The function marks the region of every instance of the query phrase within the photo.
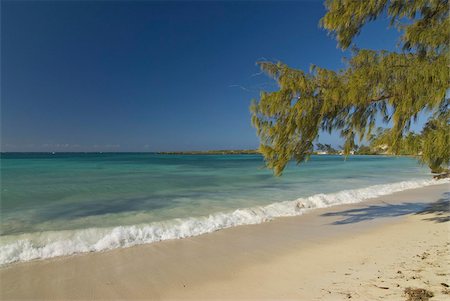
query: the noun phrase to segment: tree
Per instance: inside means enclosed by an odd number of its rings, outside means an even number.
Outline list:
[[[412,155],[419,156],[422,152],[422,145],[423,143],[421,135],[411,132],[403,136],[398,144],[399,148],[397,153],[401,155]],[[369,138],[370,142],[370,148],[375,151],[386,151],[389,153],[387,146],[392,144],[392,135],[389,129],[378,128],[375,134]]]
[[[258,61],[260,68],[278,82],[279,90],[272,92],[262,92],[259,99],[253,101],[251,106],[252,122],[260,138],[260,151],[264,155],[267,167],[271,168],[276,175],[280,175],[288,162],[293,159],[300,163],[308,159],[314,148],[313,142],[317,139],[320,131],[338,131],[345,141],[343,147],[344,154],[348,155],[355,145],[355,138],[363,139],[371,136],[377,117],[381,116],[385,123],[392,122],[387,146],[392,153],[399,154],[402,138],[409,133],[411,123],[417,120],[418,114],[424,111],[432,112],[421,136],[422,150],[421,160],[434,171],[442,171],[449,166],[449,99],[446,93],[449,88],[449,44],[450,28],[448,0],[327,0],[325,4],[327,12],[319,23],[335,38],[342,49],[352,48],[352,53],[344,69],[336,71],[313,66],[309,72],[294,69],[280,62]],[[367,22],[374,20],[381,15],[388,15],[391,25],[401,32],[401,50],[395,52],[358,49],[352,43],[353,39]]]
[[[379,152],[378,150],[374,150],[372,147],[364,145],[361,145],[355,152],[354,154],[361,155],[374,155],[379,154]]]
[[[385,129],[380,127],[376,131],[376,133],[371,135],[368,139],[370,143],[369,147],[371,152],[377,153],[392,154],[392,153],[387,146],[392,144],[392,139],[393,137],[390,129]],[[397,142],[398,146],[397,154],[402,155],[410,155],[417,156],[421,154],[421,143],[422,145],[421,135],[417,134],[413,132],[409,132],[401,138],[400,142]]]

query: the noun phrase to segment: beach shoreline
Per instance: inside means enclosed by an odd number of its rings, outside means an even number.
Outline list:
[[[166,241],[97,253],[93,253],[13,264],[0,269],[1,299],[223,299],[292,299],[311,300],[318,299],[341,300],[349,296],[362,299],[379,298],[398,300],[406,286],[428,288],[438,297],[443,295],[446,287],[440,287],[440,283],[449,284],[449,257],[441,254],[449,254],[450,235],[447,204],[449,184],[442,184],[399,192],[354,204],[341,205],[313,210],[301,216],[279,218],[267,223],[235,227],[199,236]],[[434,202],[439,202],[445,207],[419,214]]]
[[[96,208],[92,216],[92,207],[108,208],[108,202],[71,205],[72,210],[63,209],[61,217],[53,212],[60,210],[50,208],[40,212],[42,216],[53,214],[53,220],[59,222],[61,229],[55,225],[48,231],[34,231],[22,233],[15,235],[1,235],[0,240],[0,266],[6,265],[18,262],[26,262],[38,259],[47,259],[84,253],[99,252],[168,240],[184,238],[196,236],[238,226],[264,223],[281,217],[300,216],[312,210],[344,204],[360,203],[370,199],[410,189],[446,183],[450,183],[446,180],[418,180],[395,182],[341,190],[329,193],[316,193],[306,197],[300,197],[290,201],[281,201],[255,206],[237,208],[233,210],[213,210],[208,213],[201,214],[203,207],[200,203],[196,208],[189,209],[178,205],[178,215],[171,218],[151,222],[152,216],[144,215],[137,219],[132,206],[127,217],[135,223],[129,224],[115,221],[115,225],[109,227],[105,224],[115,220],[108,214],[97,214],[102,212]],[[67,225],[60,222],[73,223],[77,215],[83,216],[87,213],[90,218],[100,218],[104,223],[97,223],[97,227],[79,225],[74,229],[65,229]],[[2,220],[2,225],[15,231],[20,231],[20,221],[17,226],[17,215],[9,225]],[[36,211],[34,215],[30,216],[29,224],[40,214]],[[166,202],[165,206],[170,206],[170,202]],[[210,204],[205,204],[208,209]],[[73,216],[67,212],[73,212]],[[124,199],[119,202],[128,201]]]

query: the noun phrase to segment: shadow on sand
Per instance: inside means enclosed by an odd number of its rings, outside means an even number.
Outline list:
[[[443,197],[436,202],[432,203],[425,203],[421,202],[409,203],[393,204],[385,203],[377,205],[371,205],[364,207],[335,212],[331,212],[323,214],[320,216],[328,217],[333,216],[342,217],[342,219],[331,223],[334,225],[341,225],[361,222],[371,220],[378,218],[395,217],[411,214],[421,215],[428,214],[436,214],[432,217],[423,219],[436,222],[446,222],[450,221],[450,193],[444,193]]]
[[[423,219],[425,220],[432,221],[440,223],[445,222],[449,222],[450,220],[450,192],[448,192],[444,193],[444,197],[438,201],[429,205],[428,207],[421,211],[416,213],[417,215],[430,214],[434,214],[435,216],[428,218]]]

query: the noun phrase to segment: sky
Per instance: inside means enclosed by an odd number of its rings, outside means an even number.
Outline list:
[[[258,138],[250,120],[249,106],[252,99],[257,98],[261,91],[276,89],[275,83],[260,71],[254,62],[261,60],[279,60],[293,67],[308,70],[311,64],[336,70],[343,66],[342,58],[349,54],[337,48],[336,43],[318,24],[325,11],[322,1],[299,1],[231,2],[205,1],[201,2],[109,1],[1,1],[1,151],[165,151],[258,148]],[[367,25],[356,41],[357,47],[377,49],[394,49],[398,39],[398,31],[389,28],[387,20],[381,20]],[[337,134],[322,134],[319,141],[336,145],[341,142]]]

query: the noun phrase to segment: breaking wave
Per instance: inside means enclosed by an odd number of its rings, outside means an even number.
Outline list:
[[[172,239],[177,239],[200,235],[235,226],[255,224],[266,222],[278,217],[295,216],[300,215],[309,210],[342,204],[357,203],[372,198],[390,194],[404,190],[445,183],[450,183],[448,179],[442,180],[425,180],[407,181],[389,184],[369,186],[365,188],[350,190],[345,190],[328,194],[319,194],[291,201],[278,202],[265,206],[240,209],[230,212],[221,212],[212,214],[208,216],[174,219],[161,222],[128,226],[120,226],[109,228],[94,228],[59,231],[50,231],[35,233],[30,233],[13,236],[3,236],[0,245],[0,264],[3,265],[15,262],[20,262],[90,252],[96,252]]]

